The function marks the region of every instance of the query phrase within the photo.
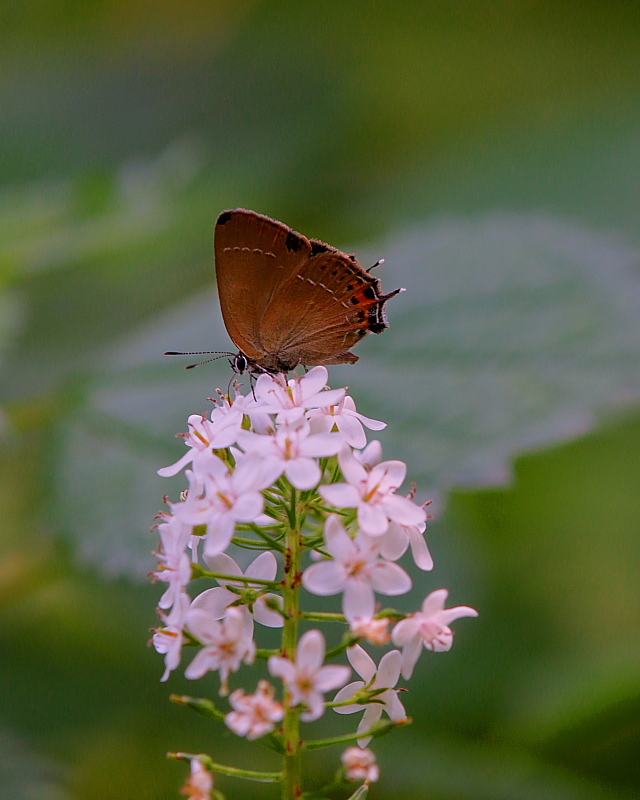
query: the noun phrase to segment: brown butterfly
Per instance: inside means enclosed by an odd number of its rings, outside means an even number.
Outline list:
[[[223,318],[229,335],[239,350],[232,363],[235,371],[286,373],[301,364],[306,366],[355,363],[359,357],[348,350],[368,332],[381,333],[388,325],[383,303],[403,289],[398,289],[386,295],[381,294],[379,281],[360,265],[355,257],[314,239],[310,240],[282,223],[249,210],[237,209],[221,212],[215,228],[215,255],[218,291]]]
[[[348,350],[369,332],[379,333],[388,327],[384,303],[404,289],[381,295],[379,281],[359,264],[354,255],[348,255],[318,240],[308,239],[282,223],[249,210],[236,209],[222,212],[217,221],[214,242],[218,290],[223,319],[229,335],[239,350],[230,364],[237,373],[286,373],[301,364],[306,366],[355,363],[359,358]],[[172,351],[165,355],[205,354],[206,350],[195,353],[179,353]]]

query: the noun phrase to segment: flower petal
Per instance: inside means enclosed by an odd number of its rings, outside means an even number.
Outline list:
[[[371,575],[371,583],[375,591],[379,592],[386,595],[394,596],[403,594],[407,592],[411,589],[412,583],[410,578],[404,570],[396,564],[382,560],[377,563]]]
[[[358,726],[357,733],[364,733],[368,731],[379,721],[382,714],[382,706],[375,704],[368,705]],[[362,737],[357,740],[359,747],[365,747],[370,742],[372,737],[368,736],[369,737]]]
[[[204,648],[199,651],[185,670],[185,677],[191,680],[203,677],[211,668],[211,654],[208,650],[208,648]]]
[[[347,656],[353,668],[364,680],[366,684],[372,679],[376,672],[376,664],[368,653],[359,645],[355,645],[347,649]]]
[[[274,555],[271,551],[266,551],[261,554],[249,564],[245,572],[245,577],[271,581],[274,580],[277,572],[277,561]]]
[[[339,462],[341,470],[345,479],[349,484],[357,486],[366,482],[368,477],[368,473],[364,467],[351,453],[347,448],[339,457]]]
[[[351,447],[359,449],[366,445],[366,436],[361,421],[354,415],[343,414],[336,416],[335,420],[338,430],[345,440]]]
[[[355,681],[340,689],[333,699],[333,702],[343,702],[350,699],[358,691],[364,688],[365,684],[363,681]],[[342,714],[351,714],[362,710],[363,706],[359,704],[352,704],[334,708],[334,712]]]
[[[283,616],[266,605],[267,599],[277,602],[282,608],[282,599],[280,596],[270,593],[260,596],[253,607],[254,618],[257,622],[268,627],[276,628],[283,627],[284,621]]]
[[[414,668],[422,649],[422,642],[417,636],[408,641],[402,652],[403,659],[402,672],[403,677],[408,680],[412,675]]]
[[[313,368],[297,381],[302,397],[306,399],[323,390],[327,383],[328,377],[328,371],[326,367],[322,365],[318,365]],[[290,381],[289,386],[293,383],[295,389],[295,381]]]
[[[421,609],[422,614],[426,616],[432,616],[436,613],[442,611],[448,595],[448,590],[444,589],[432,591],[425,599],[422,604]]]
[[[238,497],[235,502],[232,509],[235,520],[243,522],[248,522],[252,521],[262,513],[264,506],[264,498],[257,492],[248,492]]]
[[[323,485],[319,487],[318,491],[325,500],[338,508],[350,508],[357,507],[360,501],[360,496],[356,488],[346,483],[336,483],[338,484]]]
[[[284,472],[292,485],[301,490],[308,490],[317,486],[321,478],[321,470],[317,463],[311,458],[302,457],[285,461]]]
[[[336,594],[343,591],[345,585],[346,577],[343,569],[340,564],[333,561],[322,561],[311,565],[304,571],[302,578],[302,584],[306,590],[313,594],[320,596],[327,596]]]
[[[417,615],[412,615],[407,617],[396,624],[393,630],[392,637],[393,643],[401,647],[404,647],[410,639],[416,636],[419,630],[421,622]]]
[[[375,688],[386,687],[393,688],[399,680],[402,663],[402,653],[398,650],[393,650],[386,653],[382,658],[379,664],[375,684]]]
[[[326,546],[329,551],[337,560],[344,561],[354,556],[356,549],[354,542],[341,524],[340,519],[337,514],[332,514],[327,519],[324,530]]]
[[[211,572],[230,575],[236,575],[242,578],[243,572],[235,560],[225,553],[219,553],[215,555],[203,555],[204,559]],[[243,582],[225,581],[228,585],[243,586]],[[223,578],[218,582],[222,583]]]
[[[406,711],[396,692],[394,691],[390,700],[386,707],[387,712],[390,718],[394,721],[398,721],[406,719],[407,717]]]
[[[301,667],[312,670],[319,669],[323,663],[325,652],[325,640],[323,635],[318,629],[312,629],[303,634],[298,643],[296,651],[296,663],[299,669]]]
[[[344,442],[342,436],[338,433],[319,433],[310,435],[300,442],[300,452],[304,455],[314,457],[324,457],[337,454],[344,447]]]
[[[371,536],[379,536],[385,533],[388,529],[389,521],[387,516],[382,509],[365,503],[358,504],[358,522],[360,527],[363,532]]]
[[[404,554],[409,544],[409,539],[406,528],[395,522],[391,522],[386,533],[380,537],[379,542],[380,554],[386,559],[392,561],[396,561]]]
[[[420,526],[407,526],[405,529],[410,541],[411,548],[414,561],[419,568],[426,571],[433,569],[434,564],[422,531]]]
[[[330,691],[343,685],[348,679],[351,673],[351,669],[345,665],[327,665],[319,669],[316,676],[316,685],[318,690],[323,693]]]
[[[397,489],[403,482],[406,476],[407,468],[406,464],[399,460],[389,460],[378,464],[371,469],[369,480],[371,484],[379,484],[383,490],[387,491]]]
[[[268,668],[269,672],[272,676],[281,678],[286,683],[292,683],[296,680],[297,672],[296,667],[294,663],[288,659],[283,657],[274,655],[268,658]]]
[[[195,598],[191,604],[190,609],[199,608],[207,612],[213,619],[218,620],[222,619],[225,615],[228,605],[237,599],[237,595],[220,586],[218,586],[204,591]]]
[[[385,511],[389,518],[403,525],[419,525],[425,521],[426,517],[426,513],[423,508],[417,505],[408,499],[399,495],[393,494],[389,494],[382,499],[382,504]]]
[[[212,616],[203,609],[195,607],[189,610],[186,616],[186,626],[196,639],[204,644],[209,644],[218,640],[221,628],[221,623],[214,620]]]
[[[351,579],[347,581],[344,590],[342,607],[347,620],[351,622],[358,617],[363,618],[368,618],[372,616],[375,610],[375,597],[374,592],[370,584],[363,581]]]
[[[466,605],[443,610],[438,616],[438,620],[443,624],[447,625],[458,618],[467,617],[478,617],[478,611]]]

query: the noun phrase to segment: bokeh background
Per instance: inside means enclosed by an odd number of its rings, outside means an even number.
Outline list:
[[[381,436],[387,456],[404,458],[423,498],[437,497],[438,518],[428,530],[436,570],[417,574],[414,607],[430,589],[449,587],[452,603],[478,607],[479,620],[460,620],[451,653],[424,656],[403,698],[415,724],[377,742],[383,777],[370,796],[438,800],[591,800],[640,797],[640,411],[640,16],[638,4],[621,0],[387,1],[203,0],[3,0],[0,15],[0,352],[1,361],[0,796],[20,800],[163,800],[176,797],[186,770],[163,757],[167,750],[209,751],[217,760],[252,766],[271,763],[260,751],[166,700],[170,691],[215,694],[215,680],[190,684],[177,674],[161,686],[162,659],[146,647],[160,589],[144,582],[156,537],[149,529],[166,491],[176,496],[182,484],[160,479],[154,470],[177,459],[187,414],[207,411],[207,397],[230,380],[226,362],[185,373],[180,362],[161,357],[165,350],[228,348],[215,297],[211,239],[216,216],[224,208],[249,207],[373,262],[387,258],[379,273],[386,289],[408,288],[389,305],[390,330],[360,344],[358,365],[332,370],[332,385],[349,384],[361,412],[390,422]],[[268,789],[221,779],[228,797],[272,797]],[[326,752],[312,761],[315,774],[331,774],[339,753]]]

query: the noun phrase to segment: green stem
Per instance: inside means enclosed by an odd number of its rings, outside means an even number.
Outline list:
[[[214,762],[205,754],[194,754],[179,752],[169,752],[166,757],[180,760],[189,761],[194,758],[198,758],[209,771],[236,777],[262,782],[274,783],[282,781],[282,774],[279,772],[266,772],[232,767]]]
[[[185,695],[171,694],[169,700],[174,703],[190,707],[202,715],[212,717],[219,719],[224,719],[226,714],[217,708],[213,702],[204,698],[198,698]]]
[[[297,493],[295,488],[291,487],[288,515],[290,523],[285,534],[285,556],[283,602],[285,615],[282,638],[282,655],[292,661],[295,660],[300,618],[300,599],[301,534],[297,511]],[[302,794],[301,785],[301,748],[299,724],[299,708],[291,704],[291,694],[285,691],[284,701],[285,713],[283,725],[283,734],[285,753],[283,761],[282,800],[298,800]]]
[[[373,725],[368,731],[323,739],[304,742],[304,750],[312,750],[324,748],[335,745],[347,743],[371,736],[377,737],[386,734],[395,727],[412,723],[411,717],[406,719],[397,721],[387,720],[381,721]]]
[[[222,580],[232,582],[236,582],[248,584],[254,584],[277,590],[281,587],[281,581],[272,581],[255,578],[213,572],[203,569],[201,572],[202,577],[214,578],[218,580]]]
[[[345,614],[328,612],[302,612],[301,617],[306,620],[319,621],[338,621],[342,622],[346,621]]]

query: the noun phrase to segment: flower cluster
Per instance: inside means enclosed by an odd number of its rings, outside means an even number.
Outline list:
[[[158,608],[161,624],[154,632],[152,643],[165,660],[164,681],[179,666],[185,646],[199,648],[184,672],[192,680],[217,671],[221,695],[228,696],[230,675],[258,658],[265,658],[270,675],[283,683],[282,701],[278,701],[274,685],[262,679],[253,695],[239,688],[229,695],[230,712],[219,714],[233,732],[248,739],[275,736],[289,755],[301,752],[297,721],[315,721],[330,707],[340,714],[363,713],[351,746],[343,756],[343,780],[376,781],[379,772],[368,743],[389,726],[408,720],[395,686],[401,676],[410,678],[422,648],[438,652],[451,648],[453,633],[448,625],[458,617],[477,615],[470,607],[443,608],[448,592],[439,589],[426,597],[419,612],[407,615],[392,610],[379,614],[377,595],[396,596],[411,590],[411,578],[397,562],[409,548],[419,569],[432,570],[433,564],[424,536],[427,519],[425,508],[398,491],[407,476],[404,462],[383,459],[379,441],[367,442],[365,430],[381,430],[386,424],[360,415],[345,389],[327,389],[327,368],[316,367],[302,377],[287,380],[281,375],[260,375],[254,388],[243,396],[236,385],[234,399],[221,396],[208,417],[190,416],[184,440],[188,451],[174,464],[158,471],[168,477],[184,470],[189,489],[160,516],[157,580],[167,584]],[[342,645],[327,654],[324,634],[313,628],[300,635],[299,626],[306,620],[336,620],[346,627]],[[342,614],[325,614],[300,608],[301,587],[315,596],[341,595]],[[282,629],[282,647],[276,651],[259,650],[254,639],[254,624]],[[229,547],[260,552],[243,570],[227,551]],[[377,663],[361,644],[384,645],[395,644]],[[217,582],[192,598],[187,588],[196,578]],[[350,665],[324,663],[345,653]],[[361,679],[347,685],[352,667]],[[293,780],[285,769],[278,780]],[[324,695],[339,689],[332,702]],[[384,711],[391,722],[379,722]]]

